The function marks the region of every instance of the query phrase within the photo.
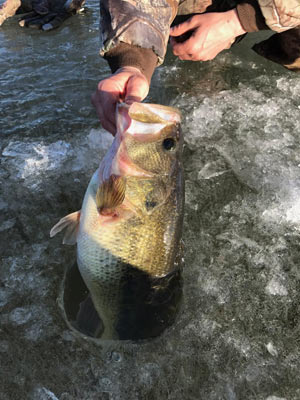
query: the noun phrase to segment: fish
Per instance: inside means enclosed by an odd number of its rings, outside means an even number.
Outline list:
[[[120,311],[126,298],[123,289],[130,275],[132,288],[135,284],[133,276],[144,276],[155,281],[169,276],[180,268],[182,231],[184,208],[184,182],[182,162],[183,139],[181,129],[181,116],[179,110],[172,107],[155,104],[134,102],[130,105],[123,103],[118,104],[116,110],[116,121],[117,131],[112,144],[91,179],[85,194],[81,210],[70,214],[60,220],[50,231],[51,238],[64,229],[63,244],[77,244],[77,262],[80,273],[90,293],[94,306],[104,325],[104,330],[100,339],[119,339]]]

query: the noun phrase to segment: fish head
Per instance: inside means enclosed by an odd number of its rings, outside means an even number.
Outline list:
[[[141,174],[149,177],[157,175],[162,176],[169,176],[174,170],[181,156],[182,144],[182,136],[180,128],[180,112],[174,108],[155,104],[139,103],[135,102],[129,106],[123,103],[118,105],[117,110],[117,131],[122,149],[119,153],[119,157],[116,158],[116,162],[122,165],[122,163],[132,168],[127,170],[127,175]]]
[[[136,102],[130,105],[122,103],[117,106],[116,116],[117,132],[111,147],[100,165],[99,172],[99,185],[96,198],[97,207],[101,215],[112,215],[117,207],[125,203],[136,209],[147,211],[149,204],[161,204],[170,193],[170,182],[178,172],[182,146],[182,136],[180,128],[180,112],[175,108],[159,105]],[[120,215],[120,210],[116,215]]]

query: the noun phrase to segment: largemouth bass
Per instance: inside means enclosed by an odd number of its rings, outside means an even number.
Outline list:
[[[83,202],[82,209],[63,218],[53,227],[50,233],[51,237],[66,228],[63,244],[77,244],[77,262],[80,272],[92,298],[95,307],[104,325],[103,339],[119,338],[120,312],[122,304],[125,300],[123,288],[129,276],[135,276],[136,272],[153,280],[166,277],[179,268],[180,245],[183,217],[184,195],[184,184],[181,158],[182,150],[182,136],[180,128],[180,114],[175,108],[145,103],[134,103],[130,105],[122,104],[118,105],[116,114],[117,132],[112,144],[89,183]]]

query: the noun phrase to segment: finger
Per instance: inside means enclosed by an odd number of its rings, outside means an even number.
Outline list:
[[[202,17],[199,15],[196,16],[191,18],[186,21],[175,26],[170,29],[170,36],[176,36],[174,37],[180,36],[186,32],[195,28],[199,23],[199,17]]]
[[[190,54],[189,47],[184,43],[180,44],[177,44],[173,46],[172,50],[174,55],[179,57],[185,55]]]
[[[116,133],[115,116],[116,103],[117,103],[116,99],[113,99],[112,97],[104,99],[104,101],[101,101],[102,97],[98,92],[95,92],[92,96],[91,100],[96,110],[96,112],[101,123],[104,129],[105,129],[114,135]]]
[[[194,43],[193,36],[191,38],[181,43],[177,42],[173,37],[171,40],[172,50],[174,55],[179,56],[187,55],[190,54],[194,53],[193,46]]]
[[[186,54],[178,56],[179,59],[185,61],[194,61],[194,56],[189,54]]]
[[[104,109],[100,106],[97,109],[96,107],[97,114],[101,124],[103,128],[109,132],[113,135],[115,135],[116,131],[116,126],[115,121],[112,121],[107,118],[107,115]],[[113,114],[115,114],[115,111],[113,111]]]
[[[3,2],[5,3],[1,5],[0,3],[0,27],[2,24],[7,18],[15,15],[20,5],[20,2],[16,0],[8,0]]]
[[[136,75],[129,78],[129,79],[126,86],[125,93],[125,103],[130,104],[136,101],[141,102],[147,95],[149,91],[149,85],[147,79],[142,75]]]
[[[105,118],[104,113],[101,113],[99,119],[103,128],[104,129],[109,132],[114,136],[115,136],[116,132],[116,127],[115,123],[113,123],[107,119]]]

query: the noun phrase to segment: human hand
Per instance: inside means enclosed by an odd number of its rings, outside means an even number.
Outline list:
[[[174,55],[178,56],[181,60],[204,61],[211,60],[219,54],[222,50],[230,48],[236,38],[246,32],[241,25],[236,9],[234,9],[226,12],[199,14],[192,17],[186,21],[172,28],[170,32],[171,39],[170,40]],[[183,42],[182,35],[189,36]]]
[[[123,67],[119,69],[111,76],[99,82],[96,92],[92,96],[92,102],[96,109],[97,114],[104,129],[115,135],[116,131],[115,116],[117,102],[123,101],[129,104],[133,103],[135,101],[141,102],[147,95],[149,91],[149,85],[148,81],[138,68],[127,66],[129,67]]]
[[[7,0],[3,2],[5,3],[1,5],[0,6],[0,27],[6,19],[16,14],[17,11],[21,5],[21,0]]]
[[[5,19],[16,14],[26,14],[19,21],[19,25],[23,27],[23,26],[36,28],[44,30],[50,30],[56,28],[61,25],[64,20],[77,13],[82,7],[85,1],[86,0],[6,0],[2,7],[0,10],[0,26],[4,21]]]

